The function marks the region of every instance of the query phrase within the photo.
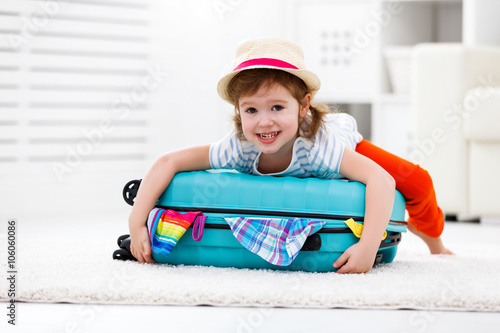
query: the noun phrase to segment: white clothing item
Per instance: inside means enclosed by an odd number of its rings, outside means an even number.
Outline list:
[[[324,128],[320,128],[312,140],[301,136],[296,139],[293,146],[293,154],[291,162],[286,169],[278,173],[266,174],[277,176],[313,177],[327,179],[342,178],[339,172],[340,165],[345,147],[355,150],[357,144],[363,139],[357,128],[356,120],[350,115],[343,113],[333,113],[326,116]],[[248,141],[239,139],[236,132],[232,131],[221,140],[211,145],[209,155],[211,167],[215,169],[234,169],[243,173],[262,175],[258,170],[258,163],[261,152],[256,146]]]

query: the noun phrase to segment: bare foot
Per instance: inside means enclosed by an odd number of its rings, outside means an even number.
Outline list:
[[[427,245],[432,255],[433,254],[439,254],[454,255],[454,253],[445,247],[444,246],[440,237],[435,238],[427,235],[415,229],[415,227],[409,223],[407,225],[409,230],[414,234],[421,238]]]

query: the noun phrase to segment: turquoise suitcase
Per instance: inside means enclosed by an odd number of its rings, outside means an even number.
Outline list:
[[[264,269],[297,270],[313,272],[323,272],[334,271],[332,264],[345,250],[359,240],[343,222],[350,218],[362,223],[364,215],[365,197],[365,186],[361,183],[344,180],[327,180],[312,178],[257,176],[228,171],[197,171],[178,173],[158,200],[156,206],[181,212],[190,211],[201,211],[207,216],[202,239],[198,241],[193,239],[191,230],[187,231],[168,256],[153,252],[153,258],[157,263]],[[224,218],[236,216],[259,217],[296,217],[320,219],[327,221],[322,229],[308,238],[295,260],[288,266],[273,265],[245,248],[238,242]],[[374,264],[392,262],[397,252],[397,247],[401,240],[401,233],[406,231],[405,212],[405,201],[401,194],[396,191],[393,210],[387,230],[387,237],[382,241]],[[132,181],[125,186],[123,195],[126,201],[131,205],[140,182]]]

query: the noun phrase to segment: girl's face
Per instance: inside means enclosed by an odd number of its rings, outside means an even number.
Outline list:
[[[308,111],[310,97],[305,99],[306,104],[302,105],[294,98],[286,88],[277,83],[270,86],[263,86],[254,95],[246,95],[240,98],[238,105],[241,118],[243,133],[246,139],[257,146],[263,154],[275,154],[277,157],[282,155],[288,157],[292,152],[293,145],[295,140],[299,135],[298,129],[299,123],[299,118],[305,117]]]

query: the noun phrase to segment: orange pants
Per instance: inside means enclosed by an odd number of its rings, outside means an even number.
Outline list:
[[[441,235],[444,227],[444,219],[442,211],[438,206],[432,180],[428,172],[419,166],[386,151],[363,139],[356,147],[357,152],[371,159],[382,167],[395,179],[396,185],[396,189],[401,192],[406,202],[406,206],[409,216],[409,222],[419,231],[431,237],[437,237]]]

